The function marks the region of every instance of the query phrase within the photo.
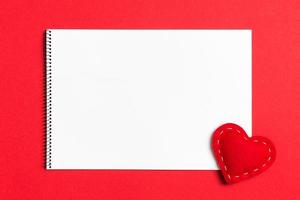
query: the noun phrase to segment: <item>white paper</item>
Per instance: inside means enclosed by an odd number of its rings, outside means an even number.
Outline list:
[[[51,169],[150,169],[193,170],[218,169],[211,150],[211,137],[214,130],[224,123],[230,122],[237,123],[251,134],[251,127],[251,30],[52,30],[52,36],[52,145],[51,150],[52,156]]]

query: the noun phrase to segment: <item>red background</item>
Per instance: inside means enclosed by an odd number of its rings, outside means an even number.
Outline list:
[[[300,198],[300,177],[299,173],[300,155],[300,44],[300,6],[299,1],[283,0],[252,1],[238,0],[219,1],[215,0],[99,0],[70,1],[12,0],[2,1],[0,3],[0,153],[0,199],[106,199],[110,200],[119,199],[190,199],[293,199]],[[253,30],[253,134],[266,136],[273,141],[277,150],[277,159],[272,167],[260,176],[232,185],[224,186],[217,171],[47,171],[43,168],[44,160],[43,74],[44,70],[43,53],[43,33],[46,28],[194,28],[249,28]]]

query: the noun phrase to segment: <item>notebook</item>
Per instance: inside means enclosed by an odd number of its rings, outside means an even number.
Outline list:
[[[218,169],[211,150],[211,136],[214,130],[223,123],[232,122],[240,125],[251,134],[251,100],[252,96],[251,81],[251,30],[71,30],[47,29],[46,34],[46,136],[47,140],[46,151],[46,169],[121,169],[144,170],[211,170]]]

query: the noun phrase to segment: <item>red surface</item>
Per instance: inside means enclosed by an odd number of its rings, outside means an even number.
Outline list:
[[[218,164],[227,183],[236,183],[242,180],[244,180],[260,174],[266,170],[272,165],[275,160],[276,156],[276,152],[273,143],[268,139],[264,137],[260,136],[252,136],[250,139],[244,130],[244,129],[237,125],[231,123],[224,124],[216,129],[213,135],[212,144],[213,151]]]
[[[106,199],[110,200],[119,199],[153,199],[157,200],[178,199],[245,199],[300,199],[300,175],[299,171],[300,157],[300,55],[299,25],[300,13],[300,0],[254,0],[250,1],[240,0],[219,1],[215,0],[107,0],[62,1],[22,0],[1,0],[0,5],[0,151],[0,199],[40,199]],[[47,28],[213,28],[253,28],[253,134],[265,136],[273,141],[277,150],[276,162],[264,174],[236,184],[224,185],[217,171],[46,171],[43,167],[44,144],[43,119],[43,31]]]

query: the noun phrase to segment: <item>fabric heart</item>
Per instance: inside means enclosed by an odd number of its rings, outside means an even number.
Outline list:
[[[271,166],[275,159],[276,154],[274,146],[271,141],[266,138],[260,136],[256,136],[249,138],[245,131],[239,126],[232,123],[228,123],[221,126],[215,131],[213,135],[212,146],[214,154],[216,158],[217,162],[227,183],[235,183],[248,178],[252,177],[261,173]]]

